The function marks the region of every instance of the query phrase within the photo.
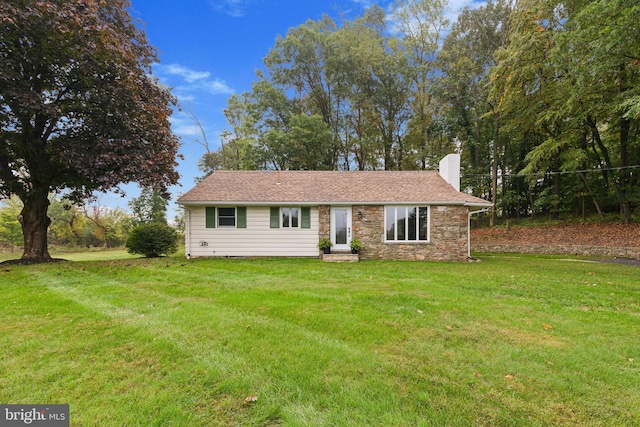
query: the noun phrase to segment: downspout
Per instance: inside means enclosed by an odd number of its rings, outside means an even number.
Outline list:
[[[185,250],[187,259],[190,259],[191,255],[190,254],[190,247],[191,249],[190,242],[190,211],[189,209],[185,207],[185,237],[186,243],[185,241],[186,246]]]
[[[490,211],[493,208],[485,208],[480,210],[474,211],[469,211],[468,214],[468,225],[467,236],[468,240],[467,244],[468,250],[468,258],[469,262],[471,259],[471,255],[470,234],[470,223],[471,215]]]

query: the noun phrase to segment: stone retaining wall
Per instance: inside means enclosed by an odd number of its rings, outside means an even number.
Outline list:
[[[613,247],[599,246],[577,245],[552,245],[530,244],[508,244],[486,243],[476,243],[472,242],[471,247],[472,252],[503,253],[542,254],[590,256],[605,258],[622,258],[640,260],[640,247]]]

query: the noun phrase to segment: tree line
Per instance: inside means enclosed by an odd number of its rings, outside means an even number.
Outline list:
[[[617,213],[628,223],[640,207],[640,83],[640,4],[619,0],[492,0],[475,9],[463,9],[453,24],[446,20],[446,0],[401,0],[388,11],[373,5],[360,17],[338,21],[326,16],[293,28],[275,42],[249,91],[231,96],[224,112],[228,123],[219,150],[205,153],[198,166],[207,175],[219,169],[394,170],[436,169],[439,159],[453,150],[462,153],[462,187],[468,192],[496,203],[491,219],[504,218]]]
[[[95,203],[75,204],[61,197],[50,196],[48,214],[51,221],[47,234],[48,242],[56,246],[83,248],[115,248],[124,246],[131,233],[138,227],[148,224],[160,224],[166,226],[168,222],[166,216],[168,201],[162,197],[162,193],[149,187],[141,189],[141,194],[128,203],[130,213],[121,208],[112,208]],[[3,201],[0,207],[0,245],[6,250],[12,252],[23,245],[23,233],[20,221],[24,205],[18,197],[13,197]],[[181,232],[184,226],[178,215],[174,220],[174,227]]]

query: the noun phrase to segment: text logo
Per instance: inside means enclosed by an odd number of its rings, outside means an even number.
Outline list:
[[[69,404],[64,404],[45,405],[43,404],[8,404],[6,405],[0,404],[0,427],[32,426],[39,427],[69,427]]]

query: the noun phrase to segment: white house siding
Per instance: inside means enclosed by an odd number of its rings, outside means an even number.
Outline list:
[[[186,255],[193,257],[221,257],[252,256],[317,257],[319,252],[317,247],[318,239],[318,207],[310,207],[311,228],[307,229],[297,228],[270,228],[270,206],[261,207],[247,207],[246,228],[233,228],[227,227],[205,228],[205,207],[189,207],[189,230],[186,234]]]

